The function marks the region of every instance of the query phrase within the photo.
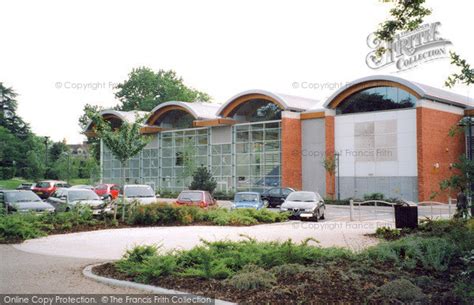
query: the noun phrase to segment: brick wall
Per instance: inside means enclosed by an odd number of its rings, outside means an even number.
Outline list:
[[[325,116],[325,127],[326,149],[326,157],[334,157],[335,145],[334,116]],[[332,174],[326,171],[326,196],[330,198],[334,198],[335,194],[335,175],[333,172]]]
[[[438,192],[434,199],[436,201],[447,202],[448,196],[445,192],[440,192],[439,183],[453,174],[450,164],[457,162],[459,158],[465,151],[464,137],[460,135],[453,137],[449,136],[449,131],[462,117],[462,115],[447,112],[423,107],[417,107],[417,129],[418,181],[418,197],[419,201],[426,201],[431,199],[432,194]],[[439,163],[439,167],[434,165]]]
[[[299,118],[294,117],[286,117],[283,115],[281,126],[281,137],[282,155],[281,159],[282,183],[282,187],[290,187],[298,190],[302,190],[302,153],[301,149],[302,145],[301,128],[301,122]]]

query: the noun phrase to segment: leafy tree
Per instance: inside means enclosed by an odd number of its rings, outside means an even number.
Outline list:
[[[26,137],[30,132],[29,126],[18,116],[16,112],[17,108],[17,103],[16,99],[17,95],[12,88],[8,88],[4,86],[2,82],[0,82],[0,126],[4,127],[10,131],[13,134],[19,137]]]
[[[140,133],[140,128],[147,117],[137,117],[134,123],[123,122],[121,126],[114,130],[110,124],[104,120],[100,114],[96,112],[87,112],[95,126],[95,131],[97,135],[110,150],[113,155],[121,164],[122,177],[121,181],[123,187],[126,183],[125,172],[125,168],[130,159],[136,155],[150,142],[151,138]],[[125,215],[125,198],[122,196],[122,204],[123,208],[122,217],[123,222]],[[116,209],[114,209],[114,219],[116,219]]]
[[[384,2],[393,2],[395,3],[394,7],[390,10],[391,17],[380,25],[375,34],[377,38],[388,43],[392,42],[396,34],[403,31],[409,31],[414,30],[422,24],[425,17],[431,14],[433,11],[425,6],[426,0],[381,0]],[[452,87],[459,82],[468,86],[474,84],[474,71],[464,58],[463,60],[456,52],[450,52],[451,63],[460,69],[460,71],[449,76],[445,83],[445,86]],[[381,46],[377,49],[376,54],[380,56],[387,52],[387,49]]]
[[[210,192],[212,194],[216,188],[217,187],[217,183],[212,175],[212,174],[206,167],[202,166],[198,167],[193,176],[193,180],[189,188],[191,190],[201,190]]]
[[[53,142],[49,149],[49,154],[50,158],[49,159],[51,163],[53,163],[60,159],[61,156],[66,153],[66,154],[71,152],[70,151],[68,147],[64,141],[59,141],[57,142]]]
[[[138,110],[145,111],[150,111],[159,104],[169,101],[183,101],[187,102],[202,101],[209,101],[210,97],[207,94],[189,87],[185,85],[183,79],[176,74],[173,70],[160,70],[156,73],[148,67],[141,67],[132,70],[127,80],[117,86],[118,90],[115,95],[120,100],[121,104],[117,106],[118,109],[124,111]]]
[[[83,113],[79,118],[79,126],[83,134],[90,120],[89,116],[86,114],[90,112],[98,113],[104,109],[100,106],[96,105],[86,104],[83,108]],[[100,161],[100,141],[98,138],[90,137],[88,140],[89,147],[91,156],[98,162]]]

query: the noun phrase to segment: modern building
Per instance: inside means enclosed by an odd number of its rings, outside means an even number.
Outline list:
[[[218,189],[222,191],[262,190],[278,186],[315,191],[327,197],[360,198],[369,193],[383,193],[386,198],[398,198],[423,201],[431,199],[446,201],[446,194],[439,191],[439,182],[453,174],[452,164],[465,152],[465,140],[462,134],[451,136],[450,132],[464,116],[470,114],[474,100],[447,91],[391,76],[372,76],[356,80],[335,92],[329,99],[322,101],[259,90],[250,90],[237,94],[223,104],[195,103],[172,101],[159,105],[150,112],[141,132],[152,135],[153,140],[143,151],[129,162],[126,172],[128,181],[149,184],[156,189],[179,191],[189,186],[191,169],[201,165],[209,167],[218,183]],[[109,182],[120,182],[120,164],[102,144],[101,168],[102,180]],[[135,118],[136,113],[107,110],[101,114],[115,126]],[[88,126],[86,132],[93,135],[93,126]]]

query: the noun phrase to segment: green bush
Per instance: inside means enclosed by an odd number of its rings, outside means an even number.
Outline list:
[[[195,247],[191,250],[181,251],[159,255],[155,254],[146,257],[142,263],[136,263],[130,251],[116,264],[121,271],[131,275],[137,276],[142,273],[147,273],[141,277],[149,280],[153,274],[172,274],[185,276],[220,279],[230,278],[250,264],[266,269],[287,264],[296,264],[303,265],[327,261],[336,261],[340,259],[352,259],[353,255],[350,250],[335,248],[322,248],[311,246],[308,241],[299,244],[295,244],[289,240],[285,242],[257,242],[251,238],[239,242],[227,241],[208,242],[203,240],[203,245]],[[160,258],[169,262],[174,261],[172,268],[166,268],[159,264],[160,260],[153,262],[154,273],[147,271],[151,265],[147,262],[155,258]],[[271,272],[287,272],[276,268]],[[142,249],[135,251],[141,253]]]
[[[393,229],[389,227],[380,227],[376,229],[376,233],[375,233],[377,237],[382,238],[386,240],[395,240],[400,238],[401,237],[401,233],[400,230],[396,229]]]
[[[406,279],[396,279],[398,280],[391,281],[383,285],[377,289],[374,293],[369,296],[369,300],[377,302],[390,303],[397,302],[409,303],[422,302],[427,300],[427,296],[423,293],[421,289]]]
[[[386,242],[370,248],[366,252],[369,258],[377,261],[388,262],[392,262],[400,266],[408,269],[412,269],[419,266],[429,270],[445,271],[448,267],[454,254],[458,253],[458,248],[453,242],[443,238],[433,237],[410,236],[391,242]]]
[[[220,191],[216,191],[213,193],[213,197],[217,200],[233,200],[235,195],[235,193],[233,192],[226,192]]]
[[[276,266],[270,269],[270,273],[271,272],[278,277],[286,277],[295,275],[299,273],[302,273],[311,269],[303,265],[299,264],[284,264],[282,265]]]
[[[384,200],[384,194],[382,193],[372,193],[368,194],[364,194],[364,199],[365,201],[370,200]]]
[[[226,281],[226,283],[240,290],[248,290],[262,288],[270,288],[276,284],[276,280],[275,276],[271,273],[259,267],[250,265]]]
[[[209,222],[216,225],[252,225],[260,223],[271,223],[284,221],[288,219],[288,215],[284,213],[275,212],[264,209],[258,211],[254,209],[240,209],[231,211],[223,208],[214,208],[204,209],[193,206],[180,206],[163,203],[156,203],[154,204],[138,206],[132,210],[131,214],[128,218],[129,223],[135,225],[163,225],[177,223],[186,225],[198,222]]]
[[[12,214],[10,215],[4,215],[0,216],[0,243],[9,243],[20,242],[24,240],[44,236],[47,234],[44,230],[44,227],[39,220],[37,216],[30,214]]]

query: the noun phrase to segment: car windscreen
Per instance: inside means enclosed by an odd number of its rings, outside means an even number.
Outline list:
[[[50,182],[40,182],[36,184],[36,187],[39,188],[48,188],[52,185],[51,184]]]
[[[137,186],[126,186],[125,189],[125,196],[129,198],[140,197],[155,197],[154,191],[151,187]]]
[[[179,195],[178,200],[187,201],[199,201],[203,200],[203,194],[200,192],[183,192]]]
[[[77,189],[79,190],[70,190],[68,191],[69,201],[91,200],[98,200],[100,199],[96,193],[92,191],[88,190],[81,190]]]
[[[288,201],[294,201],[309,202],[316,201],[316,197],[314,193],[308,192],[293,192],[289,194],[287,198]]]
[[[247,201],[254,202],[258,202],[259,200],[259,195],[255,194],[236,194],[234,199],[236,203],[237,202]]]
[[[41,201],[41,200],[37,195],[32,192],[28,191],[24,191],[26,192],[6,192],[5,195],[6,201],[11,203],[18,202],[30,202]]]

